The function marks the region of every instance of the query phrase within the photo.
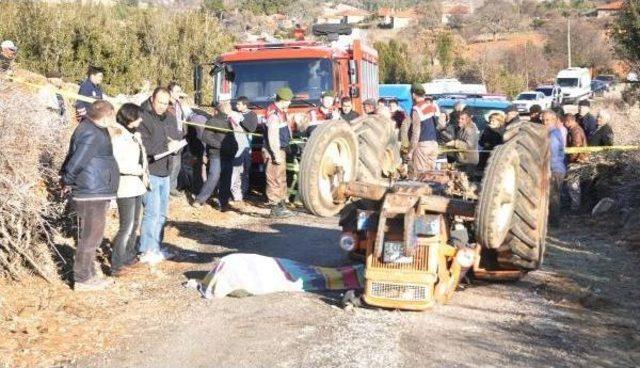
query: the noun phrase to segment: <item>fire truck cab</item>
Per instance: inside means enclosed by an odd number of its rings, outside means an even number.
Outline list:
[[[333,91],[338,102],[340,98],[348,96],[352,98],[354,109],[362,114],[362,103],[365,99],[378,97],[378,63],[376,50],[362,44],[360,40],[346,42],[339,40],[327,45],[314,41],[302,41],[272,43],[258,43],[238,44],[233,51],[223,54],[216,59],[210,73],[214,81],[213,104],[223,98],[234,102],[239,96],[245,96],[250,100],[252,109],[261,117],[269,103],[273,102],[276,90],[282,87],[290,87],[294,94],[290,109],[294,113],[308,111],[321,105],[321,94],[326,91]],[[196,92],[196,104],[202,105],[202,65],[195,69],[194,81]]]

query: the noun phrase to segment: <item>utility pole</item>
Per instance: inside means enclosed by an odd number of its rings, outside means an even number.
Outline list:
[[[529,80],[528,61],[528,43],[529,42],[525,41],[524,46],[524,58],[525,80],[526,88],[528,91],[529,87]]]
[[[571,43],[571,27],[570,18],[567,18],[567,44],[568,64],[568,68],[571,68],[572,64],[572,60]]]

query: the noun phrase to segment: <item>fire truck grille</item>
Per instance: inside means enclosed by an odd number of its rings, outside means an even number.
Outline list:
[[[371,290],[370,294],[372,297],[404,301],[422,301],[427,299],[427,287],[425,286],[395,284],[379,282],[371,282]]]

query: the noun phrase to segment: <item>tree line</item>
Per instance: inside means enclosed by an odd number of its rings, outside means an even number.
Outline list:
[[[19,47],[17,62],[24,68],[44,74],[53,71],[60,72],[66,80],[77,82],[84,78],[89,64],[105,68],[105,90],[108,94],[134,93],[145,80],[165,84],[173,79],[179,82],[187,89],[191,88],[193,64],[211,62],[216,56],[230,48],[233,42],[233,36],[223,30],[215,16],[204,10],[177,11],[159,7],[144,9],[123,4],[109,7],[99,5],[59,4],[49,4],[39,1],[20,1],[0,0],[0,13],[2,17],[0,24],[0,38],[13,40]]]

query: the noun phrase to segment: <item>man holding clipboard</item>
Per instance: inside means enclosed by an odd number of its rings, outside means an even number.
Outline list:
[[[166,113],[170,103],[170,94],[166,88],[158,87],[154,91],[151,97],[142,104],[142,121],[139,130],[149,161],[150,189],[143,198],[144,207],[141,228],[140,245],[139,249],[141,253],[140,262],[151,264],[157,264],[170,257],[170,254],[161,250],[162,237],[167,215],[170,191],[170,178],[172,166],[172,156],[186,145],[186,141],[181,140],[182,136],[177,127],[176,117],[172,114]]]

